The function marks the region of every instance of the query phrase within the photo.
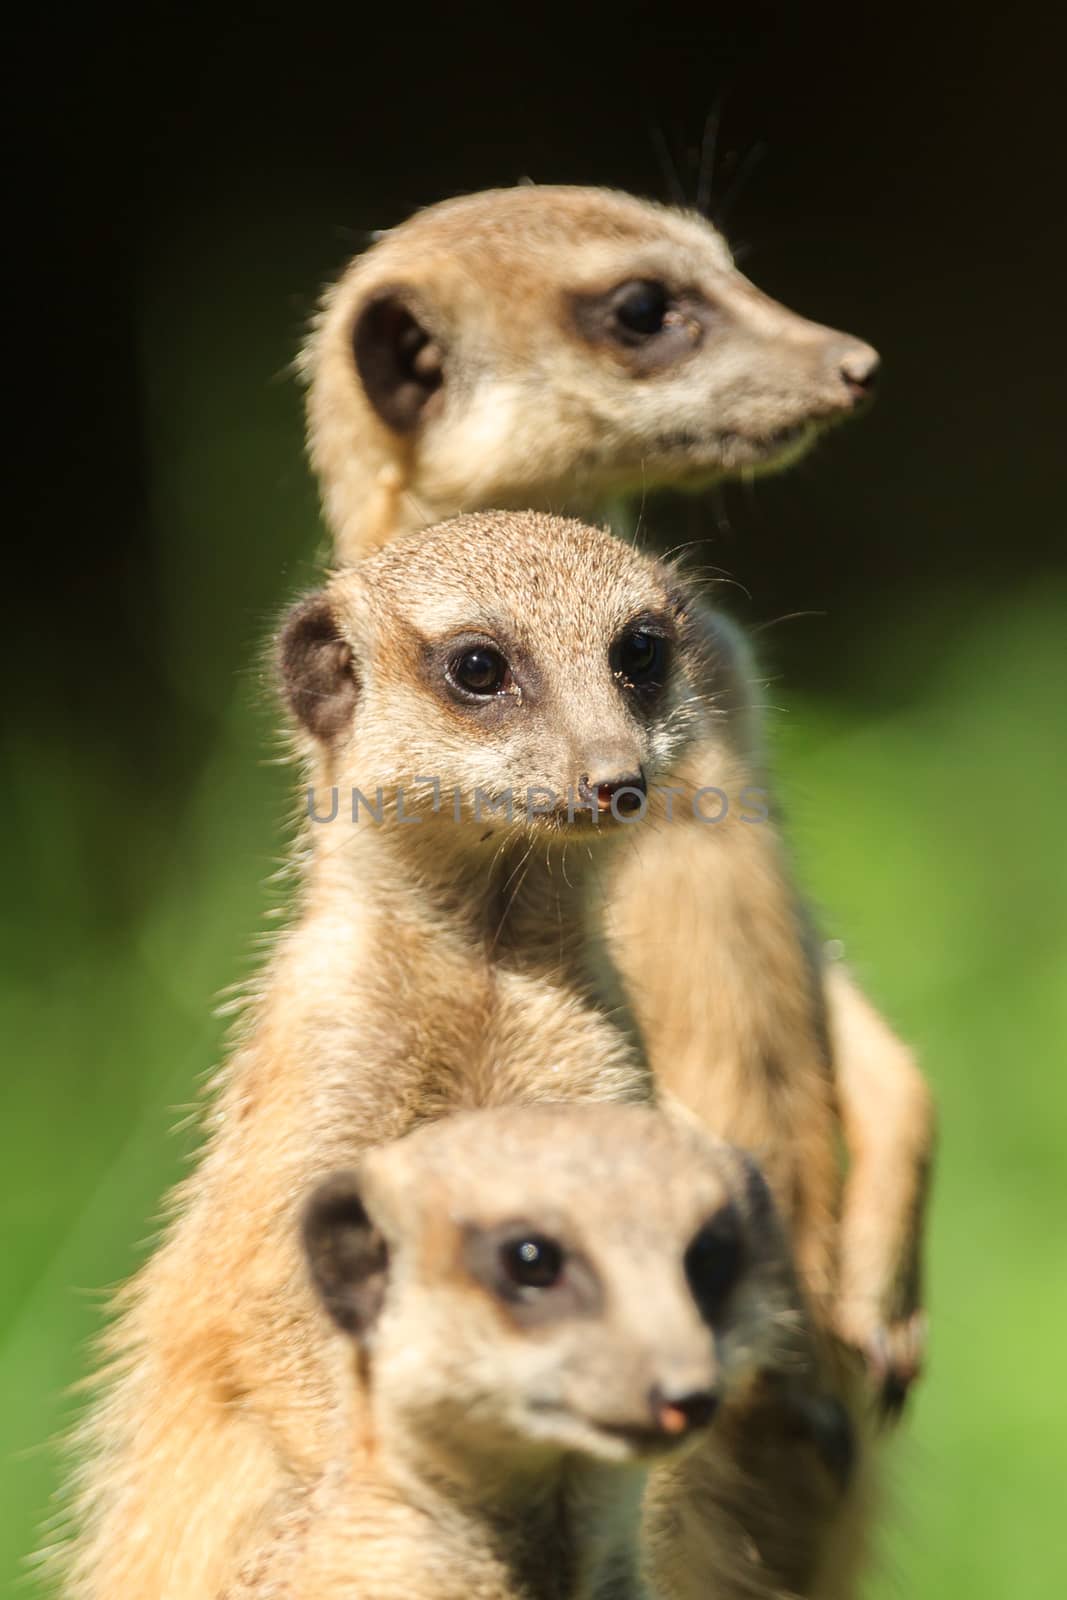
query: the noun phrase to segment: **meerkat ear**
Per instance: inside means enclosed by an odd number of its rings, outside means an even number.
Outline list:
[[[387,1248],[380,1232],[369,1218],[361,1198],[358,1174],[342,1171],[324,1182],[315,1192],[306,1208],[303,1225],[304,1246],[312,1281],[328,1313],[341,1328],[361,1339],[375,1323],[384,1299],[388,1261]]]
[[[401,285],[379,289],[362,305],[352,330],[352,345],[357,372],[370,402],[383,421],[397,433],[412,433],[423,420],[428,406],[441,388],[444,377],[444,361],[440,343],[426,327],[410,290]]]
[[[770,1230],[780,1231],[781,1225],[771,1189],[766,1177],[755,1156],[749,1152],[737,1149],[735,1153],[739,1164],[744,1201],[750,1229],[764,1235]]]
[[[295,716],[311,734],[328,743],[349,727],[358,698],[359,686],[351,645],[344,638],[327,596],[319,593],[303,601],[291,611],[278,638],[277,659],[285,695]]]

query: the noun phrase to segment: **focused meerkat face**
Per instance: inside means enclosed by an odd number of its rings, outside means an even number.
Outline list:
[[[700,645],[686,613],[687,598],[668,569],[595,528],[534,513],[487,513],[464,518],[398,540],[297,607],[282,631],[278,653],[289,705],[327,759],[329,782],[369,794],[402,790],[405,812],[485,825],[456,831],[476,840],[512,823],[554,836],[643,813],[647,791],[669,775],[707,698],[708,673],[697,657]]]
[[[357,1342],[380,1430],[402,1427],[412,1439],[459,1455],[544,1458],[575,1451],[605,1461],[639,1460],[672,1451],[709,1425],[719,1404],[756,1372],[784,1361],[793,1328],[795,1294],[768,1192],[753,1163],[690,1127],[645,1107],[583,1105],[516,1107],[454,1115],[367,1154],[358,1172],[335,1175],[315,1194],[306,1212],[305,1239],[311,1275],[328,1312]]]
[[[495,505],[594,505],[605,497],[656,485],[700,486],[724,475],[775,468],[803,453],[822,427],[853,414],[873,391],[879,356],[864,342],[807,320],[767,297],[736,270],[723,237],[701,217],[603,189],[528,186],[477,194],[430,207],[392,230],[354,263],[327,295],[301,362],[307,380],[309,449],[342,554],[359,553],[355,530],[365,516],[368,468],[392,471],[431,521],[456,510]]]

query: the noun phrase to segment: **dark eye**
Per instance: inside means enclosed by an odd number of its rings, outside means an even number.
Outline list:
[[[640,629],[631,629],[617,641],[614,652],[613,668],[632,688],[646,691],[663,686],[667,660],[667,642],[662,636]]]
[[[466,651],[457,657],[450,668],[452,678],[460,688],[471,694],[479,696],[492,696],[506,686],[509,674],[508,663],[499,652],[489,647],[478,647]]]
[[[636,281],[620,290],[614,306],[616,321],[628,332],[643,336],[654,335],[662,330],[669,303],[666,289],[663,284],[655,281]]]
[[[557,1242],[546,1236],[530,1234],[505,1242],[500,1248],[500,1258],[506,1280],[517,1287],[531,1289],[549,1289],[560,1280],[563,1268],[563,1250]]]
[[[727,1205],[696,1234],[685,1255],[684,1266],[690,1289],[706,1321],[711,1322],[720,1314],[727,1299],[739,1279],[743,1265],[743,1252],[739,1217],[733,1205]]]

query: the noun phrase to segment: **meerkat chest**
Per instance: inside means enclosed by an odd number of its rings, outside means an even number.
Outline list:
[[[645,1100],[651,1096],[649,1070],[626,1008],[584,972],[557,965],[498,959],[493,952],[447,932],[414,937],[376,928],[346,967],[349,988],[339,975],[336,942],[328,948],[333,975],[330,1003],[325,1005],[321,980],[315,984],[312,1009],[316,1017],[314,1070],[309,1073],[307,1145],[320,1159],[324,1143],[342,1153],[353,1142],[364,1143],[372,1121],[374,1142],[400,1135],[418,1123],[458,1110],[513,1103],[578,1099]]]
[[[642,1100],[650,1097],[650,1078],[644,1056],[624,1016],[616,1017],[573,984],[518,970],[458,964],[453,970],[439,969],[432,993],[423,995],[423,1004],[401,1017],[400,1041],[406,1056],[404,1067],[414,1092],[419,1120],[458,1109],[526,1102],[578,1099]]]
[[[482,1036],[473,1042],[472,1061],[479,1077],[479,1104],[505,1104],[515,1100],[606,1099],[642,1099],[650,1097],[650,1078],[640,1045],[624,1013],[613,1014],[572,986],[525,973],[505,970],[494,974],[491,1002]]]

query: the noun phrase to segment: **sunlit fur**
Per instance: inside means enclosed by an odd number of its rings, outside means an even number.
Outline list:
[[[768,301],[734,270],[722,237],[701,218],[603,190],[525,187],[470,196],[419,212],[354,261],[326,297],[301,361],[308,392],[308,446],[338,554],[350,560],[441,513],[495,503],[610,510],[618,526],[620,498],[660,484],[691,488],[718,476],[784,465],[800,456],[826,425],[853,413],[833,365],[843,351],[867,348]],[[614,947],[658,1078],[725,1136],[752,1143],[769,1169],[824,1325],[861,1356],[876,1385],[888,1375],[905,1384],[922,1366],[921,1257],[923,1215],[934,1135],[932,1098],[913,1057],[839,965],[823,966],[776,829],[694,827],[633,832],[604,901]],[[644,380],[621,374],[614,357],[575,339],[564,305],[575,286],[646,275],[689,278],[723,309],[721,333],[676,367]],[[441,347],[443,386],[416,432],[401,437],[383,424],[363,392],[351,357],[351,331],[365,298],[385,283],[415,285],[420,313]],[[822,1594],[852,1594],[867,1490],[860,1481],[826,1551]],[[734,707],[743,781],[765,782],[754,718]],[[687,785],[719,781],[724,758],[717,740],[688,762]],[[760,697],[738,643],[739,701]],[[688,434],[685,446],[664,449],[664,427]],[[837,1166],[842,1135],[849,1163],[843,1186]],[[685,1524],[699,1548],[699,1517]],[[701,1562],[689,1564],[700,1595]]]
[[[405,824],[391,811],[380,826],[341,807],[336,822],[304,824],[298,913],[261,976],[237,1049],[214,1090],[203,1159],[172,1200],[173,1220],[157,1252],[123,1293],[108,1344],[113,1362],[85,1435],[86,1469],[71,1593],[103,1600],[192,1600],[222,1587],[280,1487],[315,1481],[329,1458],[329,1381],[323,1327],[305,1283],[295,1220],[307,1192],[325,1172],[352,1162],[363,1149],[456,1108],[566,1100],[647,1100],[652,1089],[646,1064],[589,908],[602,899],[601,863],[633,828],[499,827],[488,841],[481,826],[442,813]],[[296,702],[317,659],[299,652],[307,617],[326,615],[337,639],[303,709],[314,719],[331,695],[352,708],[325,739],[295,728],[314,789],[392,787],[418,774],[440,777],[443,788],[577,778],[608,735],[627,761],[668,782],[693,733],[671,725],[704,674],[681,636],[662,702],[638,716],[610,668],[610,645],[627,619],[679,606],[670,572],[601,531],[528,513],[465,518],[395,544],[300,607],[280,638],[286,691]],[[538,695],[493,733],[425,676],[423,645],[456,629],[489,626],[522,640],[539,677]]]
[[[790,1385],[815,1383],[815,1354],[787,1248],[759,1181],[740,1157],[686,1122],[639,1106],[515,1107],[447,1117],[365,1157],[357,1172],[330,1185],[331,1195],[350,1186],[389,1251],[384,1303],[369,1327],[336,1336],[337,1410],[333,1457],[320,1485],[285,1498],[226,1600],[350,1600],[468,1600],[643,1600],[666,1592],[643,1579],[639,1531],[647,1478],[685,1478],[694,1444],[713,1454],[721,1416],[764,1374],[777,1373]],[[531,1332],[465,1265],[463,1235],[518,1220],[563,1240],[595,1273],[598,1303],[580,1314],[552,1313]],[[742,1274],[710,1322],[702,1317],[684,1273],[685,1252],[700,1228],[729,1203],[740,1220],[743,1255]],[[722,1408],[709,1427],[666,1435],[650,1428],[654,1393],[717,1392]],[[737,1563],[727,1524],[718,1563],[727,1571]]]
[[[427,209],[384,236],[329,289],[300,364],[308,382],[308,444],[340,556],[353,560],[404,527],[420,526],[458,512],[493,506],[595,507],[607,497],[665,484],[700,486],[728,474],[779,467],[803,453],[821,427],[848,414],[854,401],[840,375],[840,360],[868,349],[861,342],[802,318],[761,293],[735,268],[725,241],[703,218],[606,190],[526,187],[472,195]],[[445,381],[416,437],[399,440],[367,401],[353,361],[352,332],[361,306],[385,287],[403,289],[445,359]],[[603,291],[628,279],[662,279],[707,301],[715,323],[676,364],[639,381],[617,353],[580,337],[568,307],[574,294]]]
[[[557,298],[587,240],[599,241],[609,271],[630,277],[652,250],[658,263],[674,261],[677,228],[715,291],[742,287],[720,238],[700,220],[602,191],[523,188],[436,206],[391,232],[330,291],[301,364],[309,386],[309,442],[339,554],[350,559],[440,515],[493,502],[579,507],[651,481],[693,481],[695,462],[663,456],[641,432],[642,394],[621,429],[614,410],[635,391],[561,330]],[[911,1351],[924,1180],[932,1132],[929,1097],[912,1058],[838,967],[820,971],[775,828],[685,828],[630,828],[616,857],[620,876],[602,875],[602,901],[615,924],[614,953],[628,976],[656,1075],[724,1135],[751,1142],[767,1165],[817,1299],[815,1310],[856,1348]],[[182,1339],[188,1296],[201,1265],[173,1246],[127,1295],[131,1308],[112,1344],[120,1353],[115,1397],[101,1406],[87,1446],[80,1594],[144,1595],[142,1559],[172,1573],[170,1595],[191,1595],[189,1571],[225,1562],[247,1530],[250,1502],[229,1486],[248,1481],[256,1502],[279,1477],[275,1447],[256,1429],[224,1426],[245,1391],[219,1386],[216,1368],[245,1323],[222,1311],[194,1349]],[[269,974],[271,997],[232,1071],[248,1088],[221,1100],[219,1140],[266,1072],[258,1059],[287,1050],[291,1027],[321,1043],[327,1060],[352,1023],[351,972],[379,961],[338,909],[319,918],[302,956],[287,937]],[[350,333],[363,294],[386,281],[412,281],[448,336],[442,402],[414,435],[393,434],[368,404],[353,373]],[[729,1505],[749,1567],[737,1595],[778,1595],[788,1582],[775,1567],[776,1542],[798,1536],[787,1508],[760,1549],[749,1533],[759,1496],[792,1459],[771,1415],[752,1418],[744,1442],[765,1438],[767,1457],[749,1470],[751,1492],[710,1476],[706,1494],[664,1506],[665,1541],[680,1578],[704,1585],[704,1530]],[[763,781],[743,695],[717,699],[710,760],[694,760],[686,781]],[[846,409],[839,389],[818,391],[800,363],[790,393],[809,417],[787,441],[772,429],[763,459],[780,463]],[[852,1539],[848,1518],[830,1542],[803,1511],[799,1532],[816,1550],[820,1597],[850,1595],[854,1555],[833,1548]],[[776,366],[775,318],[786,350],[814,354],[810,326],[778,306],[751,347],[750,385]],[[276,1205],[272,1174],[238,1162],[232,1194],[248,1179],[244,1208]],[[234,1263],[206,1215],[200,1223],[209,1283],[227,1276]],[[717,419],[701,411],[711,455],[695,475],[749,467],[716,451]],[[140,1558],[129,1542],[131,1524],[155,1504],[160,1519]],[[215,1465],[195,1482],[174,1477],[174,1464],[207,1448]],[[284,1326],[302,1314],[299,1288],[261,1307]],[[836,1169],[838,1116],[852,1163],[842,1207]],[[286,1428],[291,1407],[276,1383],[259,1398]],[[280,1114],[266,1147],[286,1151],[294,1138]],[[697,371],[691,366],[668,384],[672,403]],[[160,1411],[161,1374],[181,1397]],[[719,747],[724,710],[729,728],[745,737]],[[127,1563],[116,1586],[116,1540]],[[222,1155],[205,1163],[224,1182]],[[287,1113],[298,1125],[303,1106],[292,1099]],[[559,863],[570,877],[576,851]],[[397,966],[399,990],[413,981]]]

